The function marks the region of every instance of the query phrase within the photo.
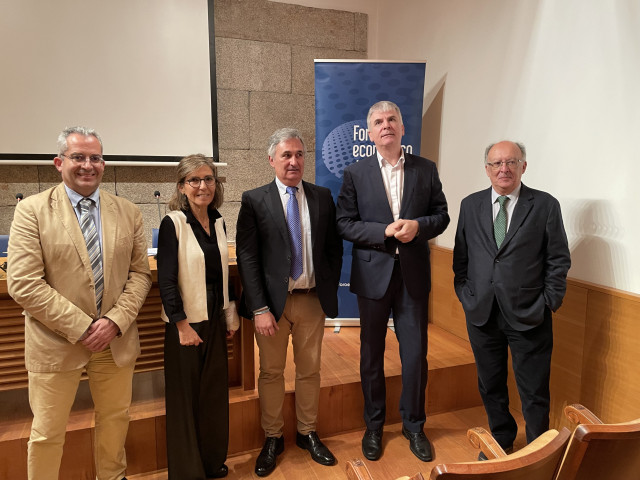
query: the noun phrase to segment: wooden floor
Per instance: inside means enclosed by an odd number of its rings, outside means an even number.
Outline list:
[[[290,439],[286,439],[285,452],[279,456],[276,470],[268,477],[273,480],[292,479],[345,479],[346,462],[351,459],[360,458],[364,460],[375,480],[386,480],[421,472],[427,479],[431,470],[436,464],[451,462],[471,461],[476,459],[478,452],[471,446],[466,438],[467,429],[477,425],[488,429],[484,410],[481,406],[462,410],[430,416],[425,426],[425,432],[432,443],[435,455],[434,461],[426,463],[420,461],[409,451],[408,442],[401,434],[401,424],[386,425],[384,429],[383,440],[383,455],[379,461],[373,462],[364,459],[361,450],[362,430],[342,434],[322,439],[336,456],[338,463],[331,467],[322,466],[312,461],[308,452],[299,448]],[[229,479],[258,479],[254,472],[255,462],[260,450],[229,457],[226,463],[229,468]],[[129,476],[129,480],[167,480],[167,469],[153,473]],[[514,415],[520,427],[520,432],[515,443],[516,450],[525,445],[522,417],[516,411]]]
[[[342,327],[338,333],[334,333],[334,327],[326,327],[324,333],[321,370],[321,387],[325,387],[360,381],[359,365],[360,327]],[[475,363],[468,342],[436,326],[429,324],[428,362],[430,370]],[[399,357],[398,343],[394,333],[391,329],[387,329],[385,356],[385,377],[401,374],[401,365]],[[285,391],[294,391],[295,373],[295,365],[293,361],[293,348],[289,345],[285,374]],[[232,401],[257,395],[257,389],[250,391],[244,391],[240,389],[231,389],[230,394]],[[257,345],[255,345],[255,373],[259,372],[259,358]]]

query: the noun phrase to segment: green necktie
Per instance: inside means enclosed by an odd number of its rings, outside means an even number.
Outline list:
[[[501,196],[496,200],[500,203],[500,208],[498,213],[494,222],[494,235],[498,249],[500,247],[506,235],[507,229],[507,214],[505,205],[508,198],[507,196]]]

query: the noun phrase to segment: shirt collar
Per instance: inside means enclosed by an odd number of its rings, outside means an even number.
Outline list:
[[[100,197],[99,188],[96,189],[92,194],[87,197],[83,196],[71,189],[65,184],[64,187],[73,207],[76,208],[79,202],[84,198],[88,198],[94,201],[96,207],[99,207],[100,201],[99,203]]]
[[[284,195],[287,193],[286,190],[287,186],[283,183],[276,177],[275,179],[276,185],[279,191],[280,195]],[[295,186],[298,188],[298,192],[302,191],[302,180]]]
[[[510,200],[512,202],[518,199],[522,184],[521,182],[510,194],[506,195]],[[492,204],[496,202],[496,201],[501,195],[497,193],[493,188],[492,186],[491,196],[491,200]]]
[[[390,163],[381,155],[379,151],[376,151],[379,167],[382,168],[387,165],[391,166],[390,165]],[[395,167],[391,167],[393,168],[404,165],[403,164],[405,159],[404,158],[404,150],[401,150],[401,154],[399,159],[398,162]]]

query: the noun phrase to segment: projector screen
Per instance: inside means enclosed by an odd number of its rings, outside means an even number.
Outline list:
[[[49,159],[56,149],[55,140],[65,126],[81,125],[95,128],[104,139],[106,156],[112,159],[161,160],[165,157],[181,157],[185,152],[198,151],[218,158],[215,82],[215,50],[213,24],[213,0],[0,0],[0,57],[2,64],[0,79],[0,159]]]

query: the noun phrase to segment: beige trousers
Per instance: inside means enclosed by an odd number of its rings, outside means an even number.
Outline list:
[[[285,391],[284,374],[289,336],[291,336],[296,370],[295,381],[295,402],[298,432],[304,435],[316,430],[320,385],[321,350],[323,340],[325,315],[322,309],[316,293],[299,294],[295,293],[288,295],[283,314],[278,323],[279,329],[274,336],[269,337],[258,334],[256,338],[259,349],[260,368],[258,387],[261,409],[261,423],[267,437],[281,437],[284,425],[283,410]]]
[[[126,462],[124,445],[129,423],[129,411],[132,389],[133,366],[119,367],[115,365],[110,348],[92,355],[86,367],[90,389],[95,408],[95,426],[94,457],[96,468],[96,476],[98,480],[120,480],[125,476]],[[34,416],[28,448],[28,480],[58,480],[59,471],[68,419],[76,394],[83,368],[70,371],[58,372],[29,372],[29,401]]]

